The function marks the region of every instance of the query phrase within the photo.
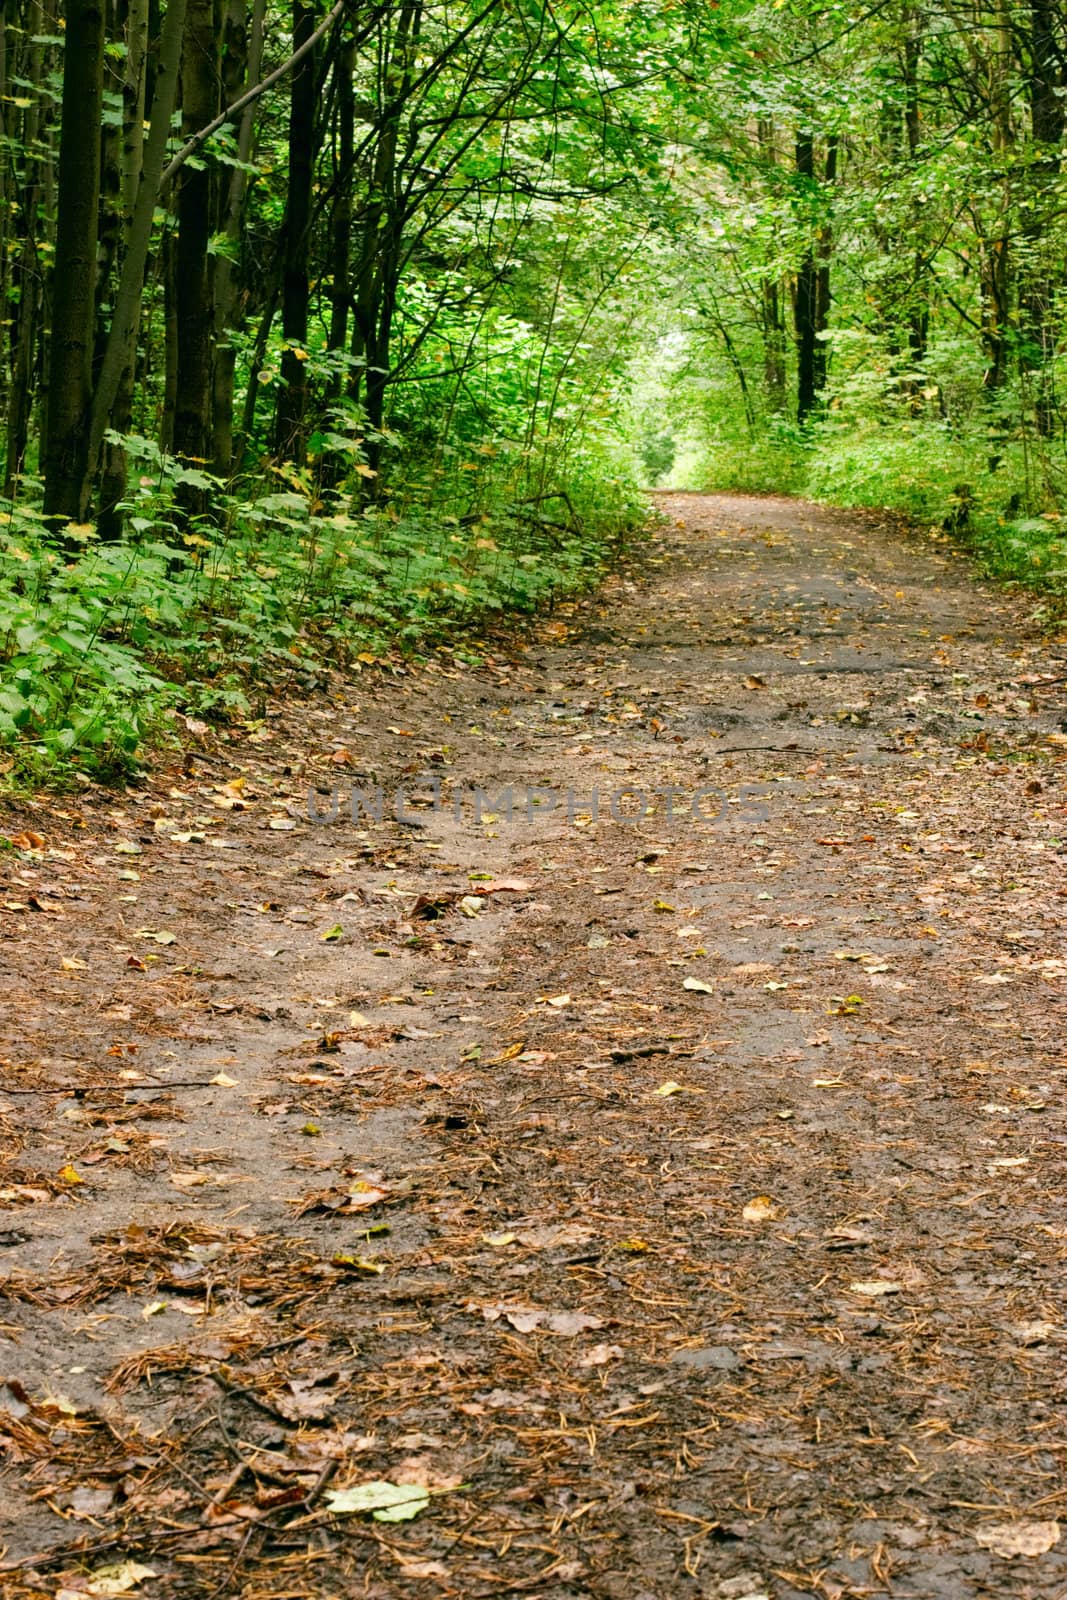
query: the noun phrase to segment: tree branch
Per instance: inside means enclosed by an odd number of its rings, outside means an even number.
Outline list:
[[[241,96],[204,128],[195,133],[177,153],[162,173],[159,188],[163,192],[181,167],[198,151],[211,135],[237,116],[249,105],[288,74],[306,56],[341,17],[349,0],[338,0],[336,4],[313,34],[282,64]]]

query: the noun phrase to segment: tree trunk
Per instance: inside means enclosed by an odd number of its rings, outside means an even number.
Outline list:
[[[364,449],[372,471],[377,473],[380,462],[380,440],[374,436],[384,422],[385,396],[388,383],[392,323],[395,312],[404,221],[401,199],[397,192],[397,155],[401,115],[411,86],[410,45],[418,30],[420,8],[416,3],[402,5],[390,56],[379,81],[380,110],[369,198],[363,212],[360,253],[354,280],[352,355],[356,364],[350,376],[350,396],[359,399],[362,386],[371,434]],[[358,502],[366,496],[366,482],[362,479],[355,495]]]
[[[331,316],[328,341],[329,351],[344,351],[347,347],[350,304],[349,266],[353,215],[354,167],[354,100],[353,77],[355,66],[355,41],[347,39],[338,55],[336,70],[338,87],[337,116],[337,191],[332,212],[330,232],[331,288]]]
[[[307,350],[309,299],[308,255],[315,140],[315,52],[310,50],[292,73],[288,146],[288,190],[284,229],[284,259],[282,293],[282,330],[284,345],[281,366],[282,385],[279,393],[275,448],[280,455],[300,466],[306,462]],[[292,41],[294,52],[310,38],[315,28],[314,11],[303,0],[294,0]]]
[[[129,254],[140,178],[144,164],[145,90],[148,38],[148,0],[129,0],[125,27],[126,59],[122,92],[123,117],[118,180],[118,197],[121,210],[121,243],[124,254]],[[99,360],[90,429],[89,475],[93,473],[97,454],[103,448],[97,524],[100,540],[111,543],[122,535],[122,521],[117,509],[126,492],[127,476],[126,452],[121,443],[96,441],[94,425],[97,413],[97,395],[111,340],[110,329],[106,337],[98,335]],[[125,367],[108,420],[112,429],[125,435],[130,429],[133,399],[134,337],[125,355]],[[112,327],[121,314],[120,299],[123,271],[111,315]]]
[[[1030,8],[1028,93],[1031,116],[1031,129],[1037,155],[1029,170],[1033,201],[1024,214],[1024,263],[1020,265],[1020,303],[1022,330],[1025,336],[1024,365],[1035,377],[1035,421],[1039,433],[1046,438],[1054,431],[1057,408],[1053,384],[1056,335],[1054,312],[1055,277],[1047,255],[1047,211],[1060,174],[1060,151],[1065,129],[1063,56],[1055,35],[1053,12],[1047,0],[1031,0]]]
[[[13,500],[27,451],[34,390],[34,368],[39,336],[42,302],[41,270],[38,255],[39,210],[42,196],[41,160],[35,149],[41,136],[41,104],[37,88],[43,81],[43,47],[31,33],[45,34],[49,31],[41,8],[35,5],[30,10],[31,36],[27,42],[22,72],[34,89],[24,115],[21,143],[26,154],[20,183],[13,159],[4,163],[6,176],[17,185],[19,195],[16,225],[19,247],[12,265],[13,304],[12,308],[11,381],[7,410],[4,498]],[[10,202],[11,185],[4,181]]]
[[[224,248],[214,259],[216,355],[214,382],[214,470],[218,476],[228,478],[236,468],[233,446],[235,352],[231,335],[241,320],[238,313],[239,268],[236,259],[243,227],[248,189],[248,175],[244,168],[250,163],[258,101],[247,106],[237,127],[237,165],[230,173],[223,220]],[[232,104],[244,87],[251,87],[261,76],[266,0],[254,0],[251,28],[245,35],[245,0],[228,0],[224,32],[223,65],[223,96],[225,104]]]
[[[54,277],[47,430],[44,454],[44,511],[54,528],[84,519],[96,271],[105,25],[104,0],[71,0],[67,6],[58,182],[58,209]]]
[[[815,407],[817,388],[816,335],[818,324],[818,268],[813,240],[806,249],[797,274],[794,313],[797,350],[797,421],[804,424]],[[797,176],[803,180],[809,204],[814,183],[814,143],[811,133],[798,133],[796,140],[795,161]]]
[[[783,412],[786,407],[786,328],[783,301],[783,288],[777,275],[760,279],[760,313],[764,358],[764,387],[767,406],[772,413]],[[769,168],[776,168],[778,164],[774,125],[770,119],[760,118],[757,124],[757,136],[762,159]]]
[[[215,189],[214,170],[206,161],[198,170],[187,164],[181,171],[177,194],[178,228],[176,259],[177,369],[174,420],[174,451],[187,461],[202,467],[213,459],[212,390],[214,323],[209,247],[213,229]],[[182,131],[186,137],[200,130],[215,117],[220,106],[217,37],[212,0],[188,0],[181,73]],[[203,490],[183,491],[182,500],[189,514],[202,514],[207,506]]]
[[[172,224],[166,228],[161,248],[162,254],[164,313],[164,356],[165,360],[163,402],[160,430],[160,447],[165,452],[172,452],[174,448],[178,374],[178,303],[176,277],[177,245]]]
[[[826,386],[829,346],[822,336],[828,329],[831,301],[830,266],[833,237],[831,224],[828,220],[819,230],[816,251],[815,331],[816,338],[814,358],[816,395],[821,395]],[[838,149],[838,137],[832,134],[828,140],[824,170],[824,184],[829,192],[836,180]]]

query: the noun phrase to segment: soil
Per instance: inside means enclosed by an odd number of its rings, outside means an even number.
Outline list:
[[[42,797],[6,818],[1,954],[8,1005],[0,1185],[4,1596],[537,1597],[543,1600],[1053,1599],[1067,1595],[1064,1259],[1064,643],[1039,634],[1025,603],[979,584],[959,557],[888,522],[782,500],[668,495],[650,544],[594,596],[486,646],[476,666],[447,651],[420,668],[378,669],[271,713],[230,744],[192,724],[187,749],[128,792]],[[342,1490],[381,1481],[403,1487],[408,1521],[346,1510]],[[349,793],[381,784],[384,814],[349,814]]]

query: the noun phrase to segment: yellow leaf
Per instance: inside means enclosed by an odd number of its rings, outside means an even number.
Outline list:
[[[743,1219],[749,1222],[761,1222],[771,1220],[779,1215],[779,1208],[770,1196],[764,1195],[759,1195],[745,1205],[742,1212]]]
[[[332,1265],[374,1275],[383,1275],[386,1269],[382,1263],[366,1258],[354,1256],[347,1254],[338,1254],[333,1257]]]
[[[75,1185],[83,1183],[84,1181],[72,1164],[68,1163],[61,1168],[58,1173],[58,1177],[64,1182],[71,1185]]]
[[[121,1595],[138,1586],[143,1580],[157,1575],[155,1570],[130,1559],[96,1569],[86,1585],[87,1592],[91,1595],[105,1597]]]

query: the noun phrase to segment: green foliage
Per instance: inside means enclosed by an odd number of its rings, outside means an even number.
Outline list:
[[[220,722],[249,715],[254,697],[324,663],[343,664],[357,654],[379,659],[468,635],[495,612],[530,611],[595,582],[617,541],[644,516],[639,497],[618,478],[608,477],[596,452],[572,460],[567,489],[524,493],[493,456],[478,457],[477,482],[458,465],[437,478],[432,502],[426,485],[413,485],[402,509],[388,501],[353,512],[348,491],[318,499],[296,474],[277,472],[277,486],[249,479],[228,490],[204,473],[181,468],[144,439],[126,442],[145,469],[129,508],[130,542],[101,545],[90,528],[76,530],[82,553],[64,560],[46,538],[40,514],[16,510],[0,530],[0,743],[13,752],[16,776],[59,777],[72,766],[99,777],[112,778],[134,768],[146,738],[165,736],[172,707]],[[212,517],[181,532],[177,497],[192,479],[212,492]],[[462,514],[473,498],[480,510]]]

